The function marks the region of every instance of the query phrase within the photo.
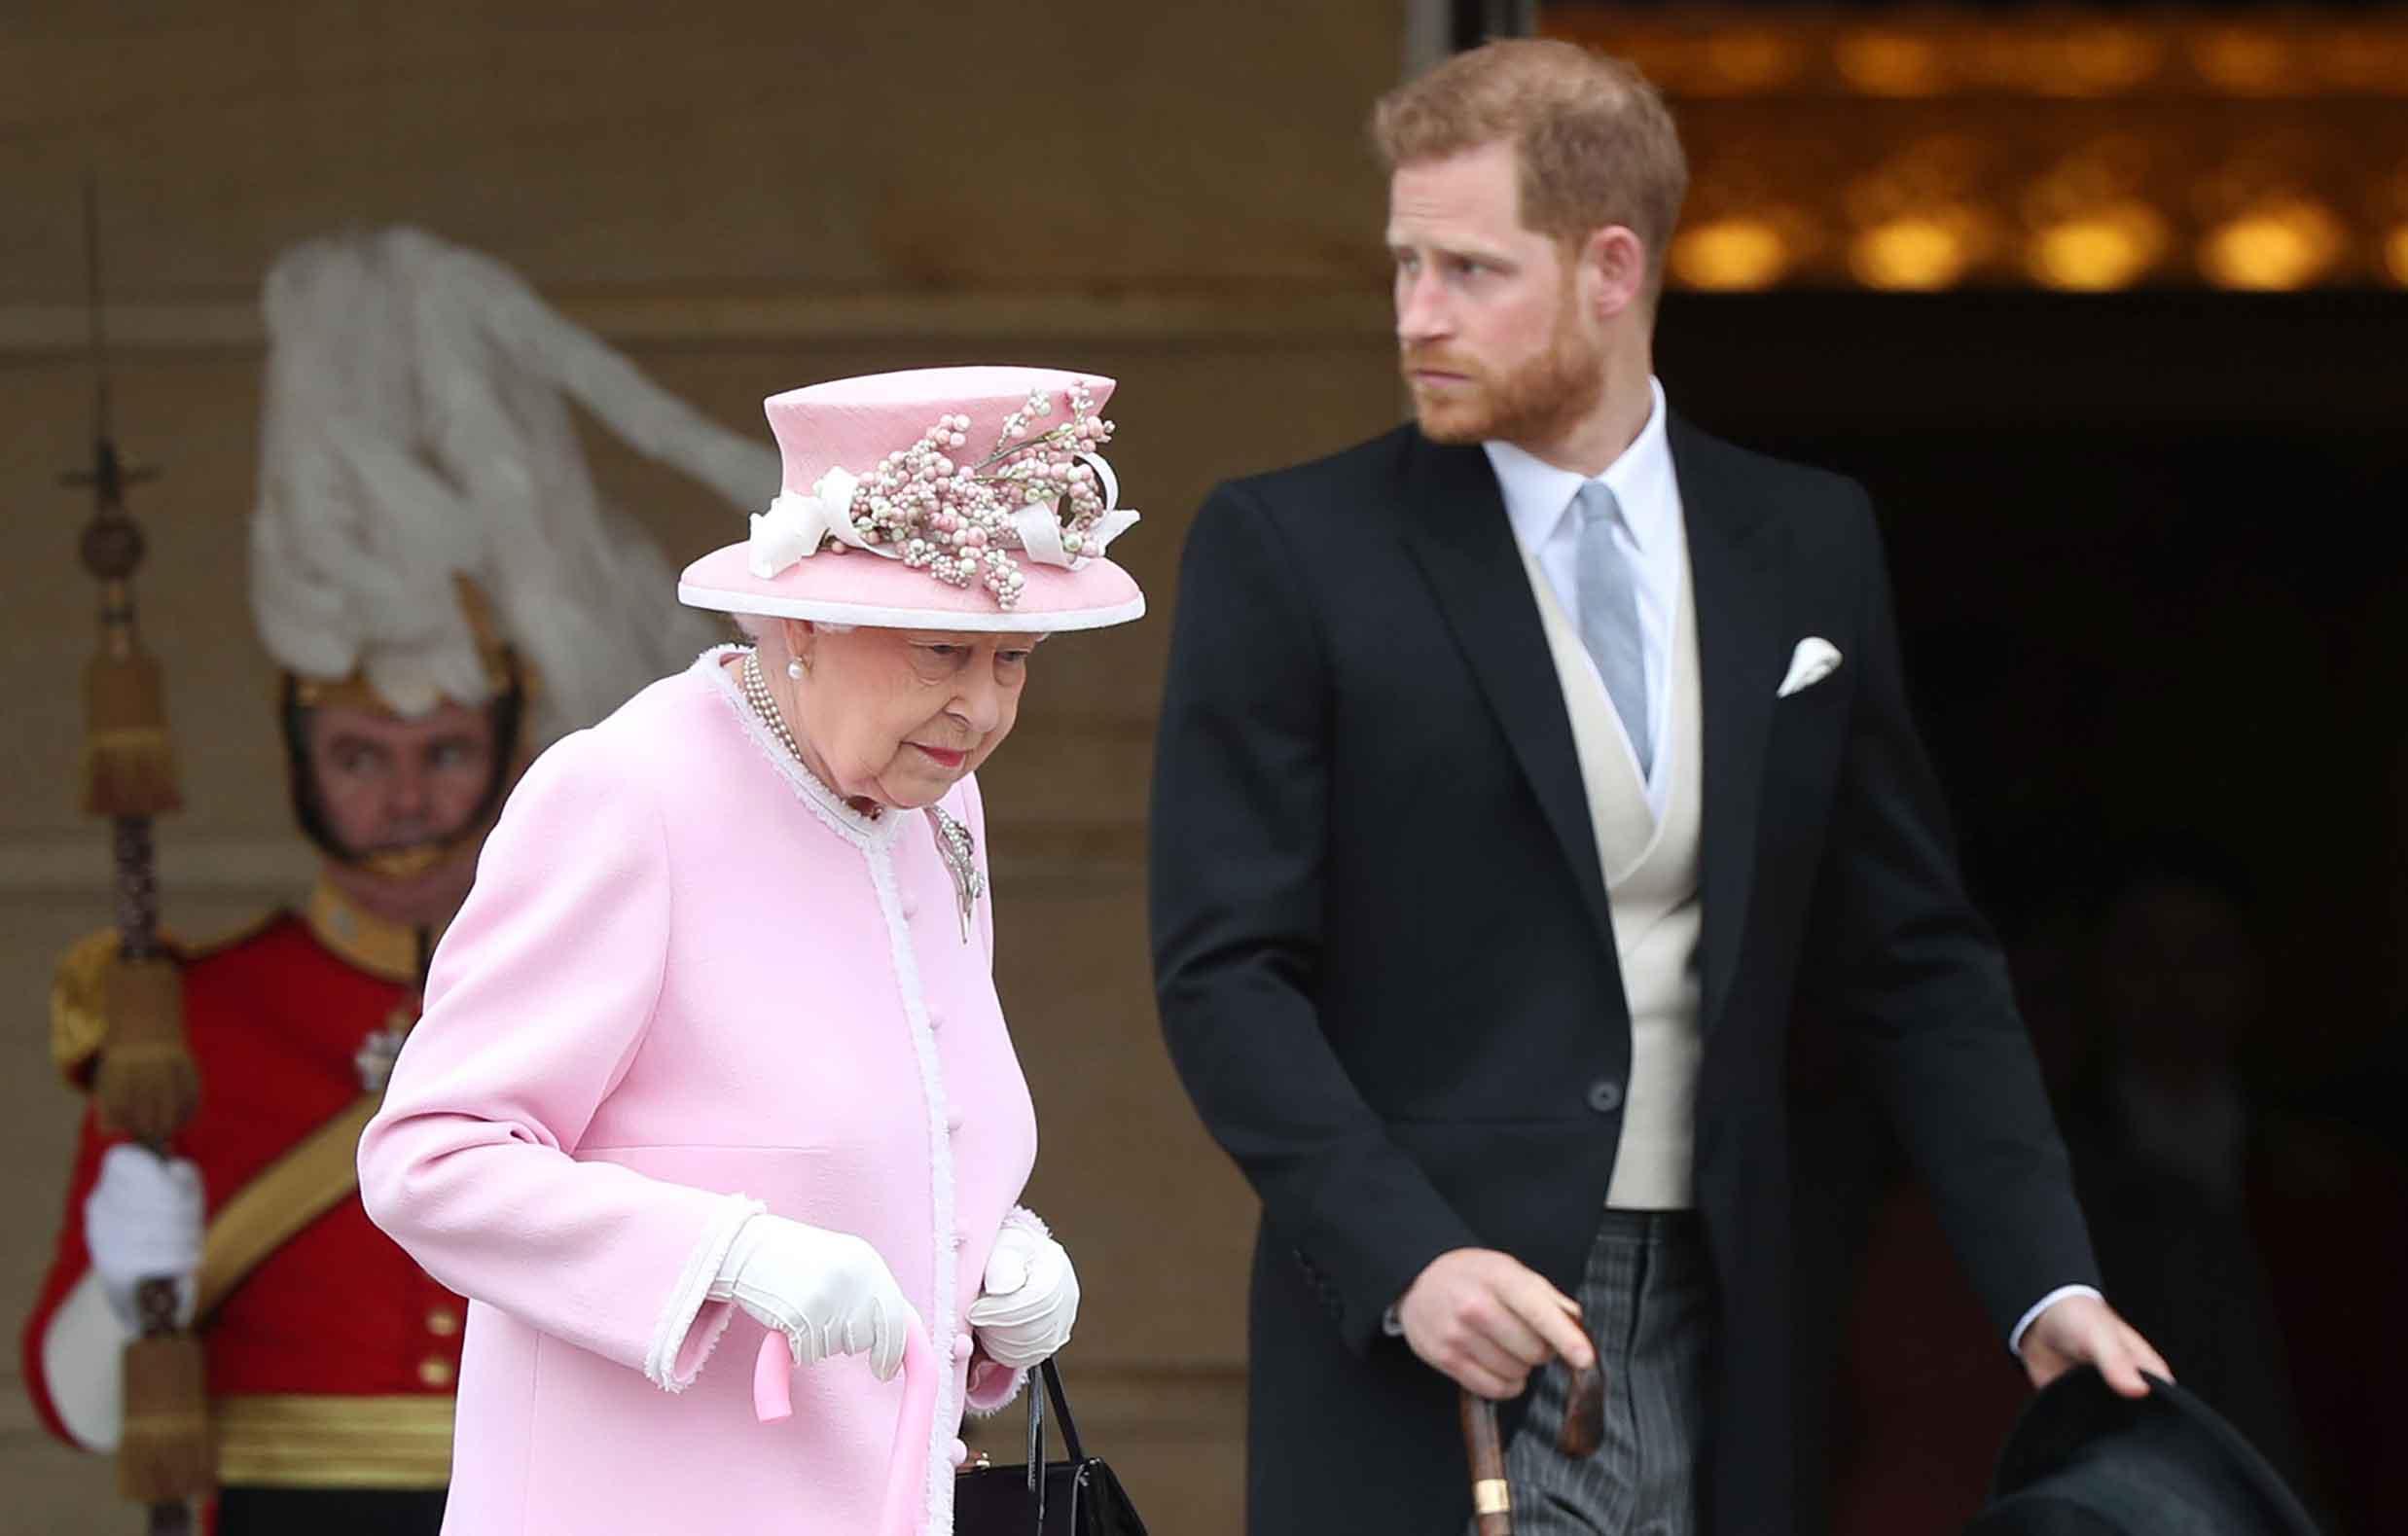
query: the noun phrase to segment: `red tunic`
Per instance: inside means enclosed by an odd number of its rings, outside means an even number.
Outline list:
[[[404,998],[404,984],[343,956],[301,915],[287,911],[239,941],[184,961],[185,1022],[201,1080],[201,1107],[175,1146],[200,1169],[210,1218],[253,1178],[362,1093],[355,1054]],[[205,1327],[211,1400],[292,1395],[406,1399],[422,1424],[433,1400],[449,1400],[458,1370],[464,1304],[433,1280],[369,1222],[355,1192],[300,1232],[239,1282]],[[43,1340],[60,1305],[90,1269],[81,1213],[106,1149],[117,1139],[102,1133],[87,1110],[52,1268],[23,1332],[23,1375],[37,1411],[52,1432],[71,1441],[51,1400],[42,1360]],[[330,1463],[325,1485],[440,1485],[441,1476],[411,1476],[388,1465],[359,1477]],[[288,1485],[318,1482],[304,1466],[276,1479]],[[228,1482],[245,1481],[231,1465]]]

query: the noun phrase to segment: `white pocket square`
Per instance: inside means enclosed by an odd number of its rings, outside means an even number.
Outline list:
[[[1842,660],[1840,652],[1830,642],[1818,637],[1810,637],[1799,642],[1795,649],[1787,673],[1777,693],[1777,697],[1787,697],[1823,679],[1838,667]]]

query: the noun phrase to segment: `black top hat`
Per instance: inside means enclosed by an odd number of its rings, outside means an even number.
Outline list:
[[[2027,1404],[2002,1452],[1988,1504],[1965,1530],[1964,1536],[2318,1536],[2317,1525],[2274,1469],[2234,1428],[2199,1399],[2174,1383],[2150,1376],[2150,1394],[2138,1400],[2121,1397],[2090,1367],[2065,1374]]]

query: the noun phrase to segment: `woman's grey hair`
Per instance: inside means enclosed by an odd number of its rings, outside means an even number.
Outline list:
[[[745,613],[729,614],[732,623],[748,638],[757,644],[763,639],[765,630],[771,625],[780,621],[774,616]],[[820,630],[835,633],[846,633],[854,629],[855,625],[823,621],[809,621]]]

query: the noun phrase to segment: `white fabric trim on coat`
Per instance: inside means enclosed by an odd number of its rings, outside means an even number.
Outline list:
[[[726,658],[743,655],[750,647],[732,644],[714,647],[702,653],[697,664],[704,667],[722,698],[733,711],[744,734],[797,795],[830,828],[864,852],[891,844],[902,819],[898,814],[870,818],[851,806],[794,759],[755,710],[725,667]]]
[[[688,1257],[657,1321],[644,1368],[647,1378],[666,1392],[681,1393],[697,1379],[737,1310],[734,1305],[725,1306],[702,1340],[691,1367],[681,1372],[677,1365],[737,1232],[755,1215],[765,1213],[767,1205],[738,1194],[727,1197]]]
[[[923,1319],[936,1356],[944,1366],[930,1434],[926,1505],[931,1530],[950,1529],[954,1471],[949,1451],[962,1409],[954,1346],[959,1238],[953,1229],[955,1195],[947,1101],[942,1069],[893,865],[894,841],[909,813],[890,811],[874,820],[854,810],[795,762],[727,675],[724,659],[744,648],[725,645],[704,653],[697,664],[705,666],[747,735],[781,773],[800,799],[863,855],[888,934],[891,955],[921,1077],[929,1141],[933,1230],[931,1315]],[[958,786],[947,796],[960,807],[962,793]]]
[[[934,1351],[947,1368],[940,1378],[936,1409],[928,1433],[927,1508],[931,1530],[950,1530],[954,1471],[949,1451],[960,1414],[955,1315],[960,1240],[954,1230],[954,1186],[947,1100],[941,1063],[892,862],[890,846],[870,850],[871,874],[885,922],[922,1081],[930,1153],[934,1271],[928,1326]]]

